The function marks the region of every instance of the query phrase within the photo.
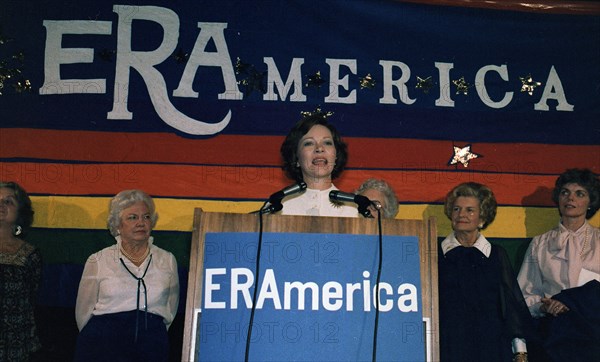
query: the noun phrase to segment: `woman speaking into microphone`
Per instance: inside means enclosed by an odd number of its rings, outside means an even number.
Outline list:
[[[306,115],[294,125],[286,137],[280,149],[283,160],[283,169],[289,178],[298,183],[304,182],[307,186],[305,192],[291,195],[283,199],[283,205],[282,214],[287,215],[331,216],[344,217],[358,217],[356,205],[337,201],[331,201],[329,195],[331,191],[338,190],[331,181],[341,175],[347,161],[347,146],[338,133],[334,126],[327,122],[327,114],[318,111]]]

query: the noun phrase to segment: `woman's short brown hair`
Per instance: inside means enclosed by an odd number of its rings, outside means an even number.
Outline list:
[[[488,225],[492,223],[495,218],[497,210],[497,203],[494,195],[491,189],[485,185],[473,182],[467,182],[459,185],[454,188],[447,194],[445,204],[445,214],[451,220],[454,203],[458,197],[474,197],[479,200],[480,218],[484,221],[481,229],[485,229]]]

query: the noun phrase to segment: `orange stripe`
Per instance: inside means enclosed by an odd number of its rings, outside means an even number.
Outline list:
[[[600,145],[564,145],[517,143],[478,143],[466,141],[439,141],[395,139],[351,138],[348,141],[350,152],[350,167],[410,169],[447,171],[452,169],[499,173],[552,174],[559,174],[568,168],[589,168],[600,174]],[[453,146],[464,147],[471,143],[471,152],[482,156],[469,162],[468,168],[464,168],[461,164],[457,166],[447,166],[453,154]]]
[[[28,129],[0,129],[0,138],[12,142],[0,142],[0,158],[38,159],[63,161],[100,162],[163,163],[216,165],[279,166],[281,161],[279,151],[283,136],[260,136],[220,135],[206,139],[191,139],[168,133],[134,133],[48,130]],[[559,174],[567,168],[586,167],[600,174],[600,145],[569,145],[486,143],[401,139],[347,137],[349,148],[349,168],[413,170],[438,170],[442,172],[450,170],[529,174]],[[446,165],[453,154],[453,146],[463,147],[472,143],[471,151],[482,156],[470,162],[468,167]]]
[[[279,168],[267,167],[205,166],[140,164],[77,164],[20,162],[10,163],[0,163],[0,180],[14,180],[22,184],[31,194],[54,195],[113,195],[122,190],[136,188],[142,189],[154,196],[167,197],[204,198],[232,200],[265,200],[269,195],[291,183],[284,176]],[[458,183],[472,181],[488,184],[494,191],[499,203],[503,205],[552,206],[550,195],[556,176],[534,175],[521,175],[506,173],[456,172],[438,171],[409,171],[355,170],[351,169],[345,171],[341,179],[335,181],[336,186],[342,190],[352,192],[368,177],[382,178],[390,182],[402,202],[425,203],[441,203],[449,190]]]

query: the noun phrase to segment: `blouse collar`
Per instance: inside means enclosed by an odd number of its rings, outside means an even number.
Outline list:
[[[586,219],[580,228],[579,228],[575,231],[573,231],[565,227],[562,223],[563,222],[559,222],[559,230],[561,234],[564,233],[573,234],[577,236],[579,236],[582,234],[584,234],[586,229],[589,225],[587,220]]]
[[[120,249],[122,245],[122,240],[120,235],[115,236],[115,237],[117,244],[117,245]],[[153,243],[153,236],[149,236],[148,243],[148,247],[152,247]]]
[[[549,250],[555,253],[555,256],[565,259],[567,259],[566,251],[566,247],[570,238],[583,240],[585,236],[586,232],[591,227],[586,219],[586,221],[580,228],[575,231],[573,231],[567,228],[560,222],[558,228],[559,233],[559,237],[550,240],[549,245]]]
[[[327,194],[331,191],[335,190],[339,190],[335,187],[336,186],[332,184],[329,188],[324,190],[320,190],[314,189],[306,188],[306,193],[316,193],[314,194],[321,193],[327,193]]]
[[[491,253],[491,243],[480,233],[477,239],[473,246],[479,250],[483,254],[484,254],[488,259]],[[442,251],[444,255],[451,250],[459,246],[462,246],[456,238],[454,232],[443,241],[441,245]]]

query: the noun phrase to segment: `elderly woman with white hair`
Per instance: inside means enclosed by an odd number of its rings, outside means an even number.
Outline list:
[[[153,199],[141,190],[127,190],[119,193],[111,200],[108,221],[109,230],[116,239],[116,243],[90,256],[86,262],[78,291],[76,306],[76,320],[80,332],[78,337],[74,361],[105,361],[112,360],[135,361],[167,361],[169,353],[167,330],[175,317],[179,300],[179,284],[176,259],[171,253],[154,245],[151,233],[158,220]]]
[[[372,206],[369,207],[370,214],[376,219],[381,213],[382,218],[386,219],[387,218],[392,219],[396,217],[399,209],[398,200],[394,191],[388,183],[383,180],[370,178],[364,181],[355,192],[366,197],[372,202]]]

